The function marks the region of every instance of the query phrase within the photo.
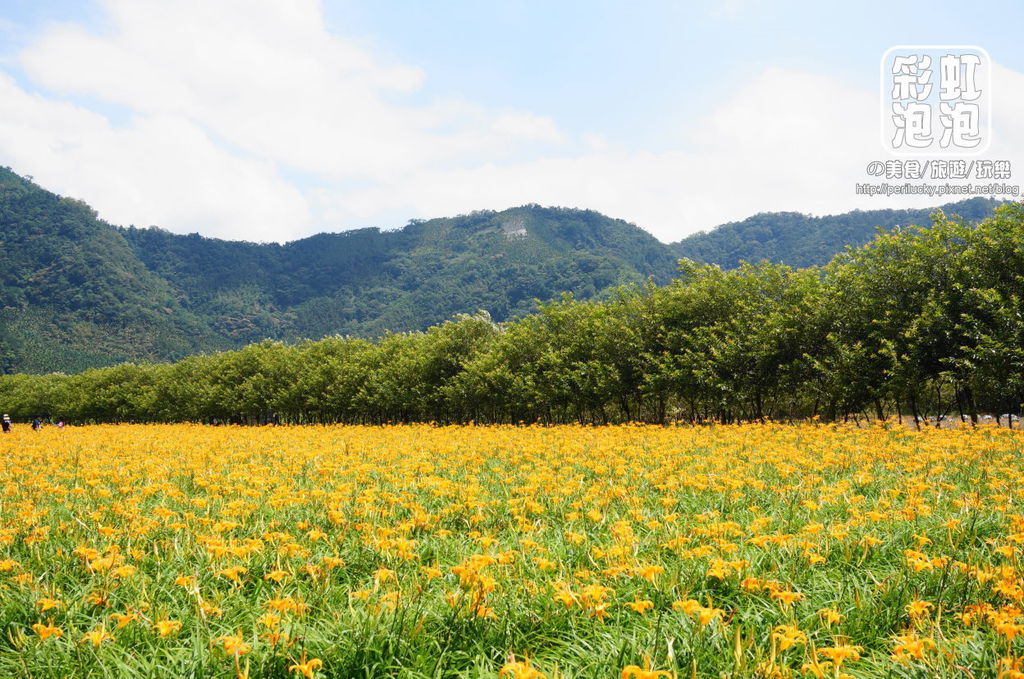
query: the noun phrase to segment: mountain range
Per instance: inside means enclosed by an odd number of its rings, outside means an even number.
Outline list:
[[[799,267],[823,264],[847,246],[863,245],[881,229],[929,223],[932,209],[860,211],[816,218],[798,213],[762,213],[667,245],[637,226],[593,211],[528,205],[501,211],[480,211],[454,217],[414,221],[395,231],[372,228],[321,234],[285,244],[240,242],[177,234],[158,228],[116,227],[105,222],[84,202],[50,192],[8,168],[0,168],[0,372],[70,372],[119,362],[175,360],[190,354],[232,348],[267,338],[291,341],[335,334],[370,335],[422,329],[458,314],[485,310],[498,322],[531,312],[537,302],[569,293],[581,298],[593,298],[616,286],[650,280],[663,285],[673,277],[680,257],[733,268],[743,261],[771,260]],[[941,207],[972,222],[987,218],[999,201],[977,198]]]

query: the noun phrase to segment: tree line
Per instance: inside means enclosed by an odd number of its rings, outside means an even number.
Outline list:
[[[0,407],[18,420],[42,415],[74,422],[280,422],[284,423],[489,422],[730,422],[819,417],[826,420],[903,416],[978,420],[984,414],[1018,414],[1024,397],[1024,204],[1007,204],[977,226],[936,212],[931,227],[897,229],[841,254],[825,266],[799,269],[762,262],[729,270],[682,260],[677,278],[667,285],[623,286],[599,301],[580,301],[568,296],[540,306],[538,312],[503,324],[494,324],[486,314],[464,315],[421,332],[388,334],[376,341],[334,336],[292,345],[266,340],[235,351],[193,356],[172,364],[124,364],[72,374],[0,376]]]

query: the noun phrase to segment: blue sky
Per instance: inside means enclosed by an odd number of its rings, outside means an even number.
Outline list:
[[[6,1],[0,9],[0,161],[55,191],[87,199],[110,221],[254,240],[287,240],[319,231],[367,226],[398,227],[408,220],[534,202],[595,209],[634,222],[667,241],[763,210],[797,210],[821,214],[861,207],[901,207],[937,204],[942,200],[857,197],[852,190],[868,161],[886,157],[878,138],[879,58],[898,44],[971,44],[986,48],[996,65],[992,158],[1023,159],[1019,92],[1024,59],[1016,28],[1024,17],[1021,3],[965,3],[677,2],[528,2],[297,0],[105,0],[94,2]]]
[[[488,3],[444,0],[430,3],[410,1],[371,3],[342,2],[325,5],[331,28],[366,38],[403,60],[420,65],[430,74],[431,86],[441,91],[470,93],[479,100],[494,106],[528,105],[579,127],[593,126],[637,145],[654,149],[735,83],[775,64],[833,75],[868,88],[877,87],[877,64],[883,51],[896,44],[980,44],[1005,66],[1024,71],[1024,50],[1010,26],[1024,21],[1024,4],[1017,2],[981,4],[979,10],[957,2],[912,3],[908,2],[652,2],[596,1]]]

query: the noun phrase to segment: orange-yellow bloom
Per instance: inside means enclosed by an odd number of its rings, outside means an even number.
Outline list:
[[[308,679],[313,679],[317,670],[323,667],[323,662],[319,659],[314,658],[296,663],[289,666],[289,671],[298,674],[300,674]]]
[[[63,635],[63,631],[59,628],[53,625],[52,621],[48,624],[36,623],[32,625],[33,631],[39,636],[41,640],[45,640],[51,637],[59,638]]]
[[[181,622],[176,620],[163,619],[154,623],[153,627],[160,637],[166,637],[175,634],[180,631],[182,624]]]
[[[102,642],[113,638],[101,627],[92,630],[84,634],[81,643],[92,643],[94,647],[99,647]]]

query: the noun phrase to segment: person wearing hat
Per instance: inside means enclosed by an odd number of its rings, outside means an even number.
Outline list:
[[[11,422],[10,418],[8,414],[4,414],[0,423],[0,427],[2,427],[2,433],[9,433],[11,429]]]

